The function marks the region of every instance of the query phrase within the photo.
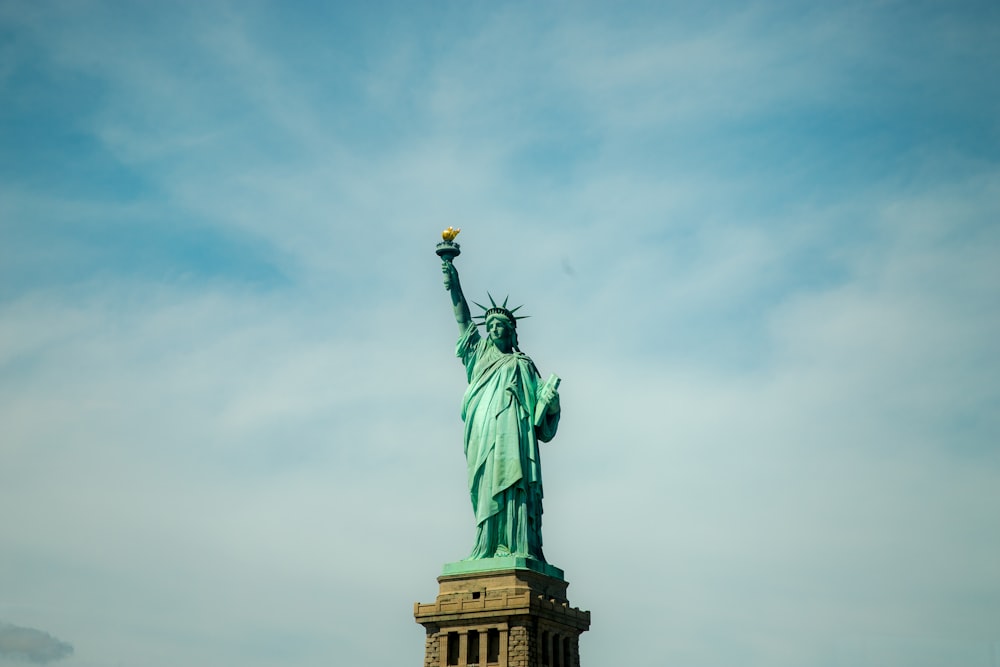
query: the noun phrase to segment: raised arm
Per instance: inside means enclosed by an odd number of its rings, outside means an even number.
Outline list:
[[[450,293],[456,321],[460,330],[460,334],[465,332],[468,328],[472,321],[469,307],[462,291],[457,270],[451,261],[444,260],[442,267],[445,287]]]

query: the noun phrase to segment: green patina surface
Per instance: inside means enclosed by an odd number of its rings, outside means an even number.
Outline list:
[[[437,253],[441,256],[445,287],[449,291],[459,332],[456,354],[465,367],[468,384],[462,403],[468,488],[476,521],[476,535],[472,551],[466,560],[446,565],[446,573],[516,568],[544,571],[562,571],[547,565],[543,554],[541,530],[543,489],[539,444],[555,437],[561,415],[557,378],[553,376],[543,383],[534,362],[518,347],[516,308],[508,309],[505,302],[498,306],[490,296],[491,307],[482,307],[485,338],[473,320],[453,261],[460,253],[453,236],[438,246]]]
[[[508,556],[467,560],[444,564],[441,575],[452,575],[518,569],[524,569],[533,571],[565,581],[563,570],[550,564],[534,559],[521,556]]]

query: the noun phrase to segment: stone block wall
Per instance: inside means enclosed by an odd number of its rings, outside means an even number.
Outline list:
[[[426,635],[425,656],[424,667],[439,667],[442,662],[440,652],[440,646],[439,633],[428,631]]]
[[[529,658],[533,654],[531,650],[532,646],[532,635],[525,626],[512,626],[509,631],[508,650],[508,667],[532,667],[529,663]]]

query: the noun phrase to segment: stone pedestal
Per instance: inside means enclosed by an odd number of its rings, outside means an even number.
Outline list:
[[[438,578],[440,589],[435,603],[414,605],[414,619],[426,629],[425,667],[580,667],[579,636],[590,626],[590,612],[570,607],[566,596],[567,582],[561,578],[561,571],[551,567],[528,569],[517,568],[490,570],[488,561],[470,561],[478,566],[467,568],[446,566],[444,575]],[[451,573],[462,568],[475,571]],[[535,571],[543,568],[547,573]]]

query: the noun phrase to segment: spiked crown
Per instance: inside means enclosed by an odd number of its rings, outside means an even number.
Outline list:
[[[480,320],[479,324],[483,324],[493,315],[502,315],[511,322],[515,330],[517,326],[517,320],[526,318],[531,316],[516,316],[515,314],[522,306],[518,306],[512,309],[507,309],[507,304],[509,296],[505,298],[502,304],[498,305],[490,294],[488,293],[489,298],[492,306],[488,308],[478,303],[474,302],[476,306],[483,310],[483,314],[474,316],[474,319]]]

